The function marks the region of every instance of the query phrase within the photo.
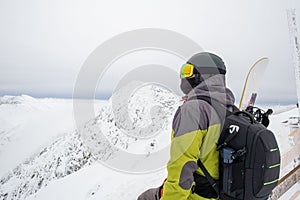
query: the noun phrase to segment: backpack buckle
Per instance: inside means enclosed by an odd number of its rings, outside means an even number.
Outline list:
[[[217,146],[216,150],[218,151],[222,148],[228,145],[227,144],[226,142],[223,143]]]
[[[239,150],[234,153],[233,152],[232,159],[235,159],[242,156],[246,153],[247,153],[246,147],[243,148]]]
[[[195,192],[195,184],[193,184],[191,190],[192,194],[196,193]]]

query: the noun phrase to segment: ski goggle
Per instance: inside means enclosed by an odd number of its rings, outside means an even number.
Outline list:
[[[188,78],[192,76],[193,75],[194,65],[189,63],[184,64],[181,68],[180,73],[180,78]]]

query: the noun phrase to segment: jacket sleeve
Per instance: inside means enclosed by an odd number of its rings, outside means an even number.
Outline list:
[[[206,117],[202,118],[198,110],[192,109],[192,107],[188,107],[188,102],[181,107],[177,110],[173,122],[170,155],[170,159],[168,163],[167,168],[168,173],[167,180],[164,185],[163,192],[162,200],[187,200],[189,195],[191,194],[191,189],[194,183],[193,173],[198,169],[197,162],[199,157],[201,144],[204,137],[208,130],[199,130],[199,120],[202,120],[202,123],[206,124],[205,118]]]

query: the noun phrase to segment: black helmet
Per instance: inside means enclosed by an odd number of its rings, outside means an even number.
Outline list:
[[[180,87],[182,91],[186,94],[193,88],[203,81],[213,76],[218,74],[222,74],[225,75],[226,73],[226,68],[224,63],[222,59],[218,56],[214,54],[207,52],[202,52],[196,54],[192,56],[182,68],[181,71],[181,83]],[[193,71],[190,70],[193,69]]]
[[[218,74],[226,74],[226,67],[222,59],[218,56],[214,54],[207,52],[202,52],[194,55],[186,62],[193,65],[194,65],[194,74],[202,74],[200,75],[209,74],[213,75]]]

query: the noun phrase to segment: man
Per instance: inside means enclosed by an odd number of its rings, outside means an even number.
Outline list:
[[[220,57],[214,54],[206,52],[202,52],[192,56],[182,68],[180,73],[181,79],[181,89],[187,96],[187,100],[183,105],[179,107],[174,117],[172,128],[170,159],[167,166],[168,174],[166,181],[161,187],[148,190],[139,196],[137,200],[198,200],[217,199],[218,195],[210,184],[202,171],[196,163],[199,158],[213,179],[218,180],[219,176],[218,166],[219,162],[219,152],[215,149],[220,135],[222,122],[219,116],[210,104],[205,101],[194,98],[198,96],[209,97],[212,102],[215,101],[222,103],[228,108],[235,103],[233,94],[225,85],[226,66]]]

